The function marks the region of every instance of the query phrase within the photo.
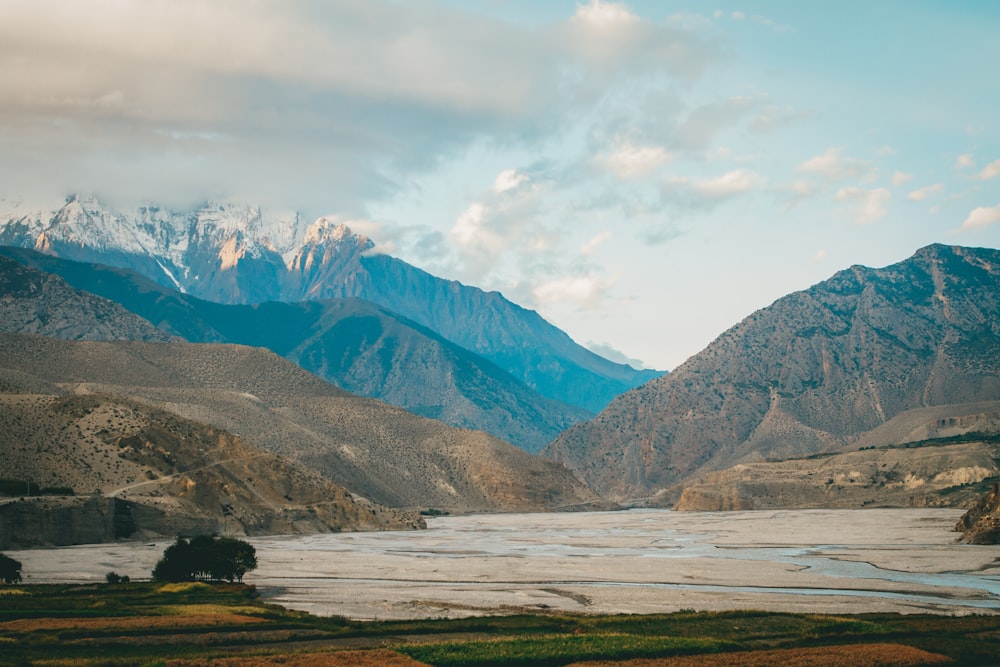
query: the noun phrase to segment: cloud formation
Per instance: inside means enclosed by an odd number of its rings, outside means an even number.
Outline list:
[[[944,189],[944,184],[938,183],[915,190],[908,193],[906,198],[911,201],[923,201],[943,191]]]
[[[977,207],[969,214],[961,226],[961,230],[968,231],[988,227],[1000,222],[1000,204],[992,207]]]
[[[823,153],[808,159],[798,165],[797,171],[804,174],[815,175],[834,182],[865,178],[871,175],[872,169],[871,164],[863,160],[844,157],[840,148],[829,148]]]
[[[854,213],[858,224],[868,224],[876,221],[886,216],[888,203],[891,198],[891,192],[884,188],[867,189],[856,187],[846,187],[839,190],[836,194],[837,201],[853,202],[854,206]]]
[[[980,180],[990,180],[1000,175],[1000,160],[995,160],[986,166],[980,171],[979,176]]]
[[[587,108],[643,73],[660,71],[685,80],[696,78],[716,56],[711,44],[692,32],[640,19],[621,4],[593,0],[562,20],[538,28],[443,6],[370,0],[208,3],[197,0],[150,0],[134,3],[103,0],[81,3],[52,0],[8,0],[0,26],[0,120],[7,131],[0,137],[0,166],[8,176],[5,187],[21,192],[45,188],[58,197],[68,191],[93,191],[111,198],[197,201],[202,198],[247,198],[259,203],[358,214],[370,202],[393,194],[417,174],[481,141],[535,141],[547,136],[566,115]]]

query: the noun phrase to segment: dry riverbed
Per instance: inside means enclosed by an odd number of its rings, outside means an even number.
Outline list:
[[[882,510],[807,510],[705,513],[655,510],[595,513],[485,515],[431,519],[427,531],[336,534],[253,539],[261,566],[247,577],[269,599],[290,608],[362,619],[452,617],[509,612],[559,610],[589,613],[645,613],[693,610],[755,609],[820,613],[894,612],[995,613],[1000,609],[1000,547],[959,545],[953,528],[961,511],[936,509],[886,509]],[[8,552],[23,563],[28,582],[101,580],[109,570],[136,578],[146,577],[167,544],[119,544]]]

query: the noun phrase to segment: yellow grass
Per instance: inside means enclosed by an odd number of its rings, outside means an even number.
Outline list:
[[[174,660],[168,662],[168,667],[266,667],[272,665],[279,665],[283,667],[426,667],[426,663],[419,662],[399,653],[383,649],[364,651],[347,651],[266,656],[231,657],[214,659]]]
[[[620,662],[592,661],[574,663],[568,667],[769,667],[773,665],[784,667],[915,667],[919,665],[943,664],[953,662],[950,658],[904,645],[888,644],[859,644],[808,648],[781,649],[654,659],[637,659]]]
[[[52,618],[22,619],[0,622],[0,632],[23,633],[37,631],[52,631],[93,629],[97,630],[110,629],[133,630],[147,628],[177,628],[216,625],[235,625],[263,623],[265,619],[242,614],[226,613],[200,614],[165,616],[143,616],[88,618]]]

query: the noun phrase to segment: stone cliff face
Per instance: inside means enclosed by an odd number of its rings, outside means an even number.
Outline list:
[[[746,318],[670,374],[622,395],[591,421],[572,427],[547,447],[543,454],[567,465],[599,492],[617,499],[644,498],[684,480],[740,463],[842,450],[901,412],[927,406],[1000,399],[1000,251],[937,245],[924,248],[908,260],[881,270],[855,266],[805,291],[792,294]]]
[[[982,496],[978,501],[960,520],[956,526],[956,530],[962,532],[961,541],[973,544],[1000,544],[1000,483],[996,483],[991,490]]]

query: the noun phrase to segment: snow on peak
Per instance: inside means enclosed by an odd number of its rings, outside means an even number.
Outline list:
[[[325,216],[318,219],[306,232],[302,245],[338,244],[346,240],[354,240],[356,244],[367,249],[374,245],[371,240],[366,237],[354,234],[349,227],[338,218]]]

